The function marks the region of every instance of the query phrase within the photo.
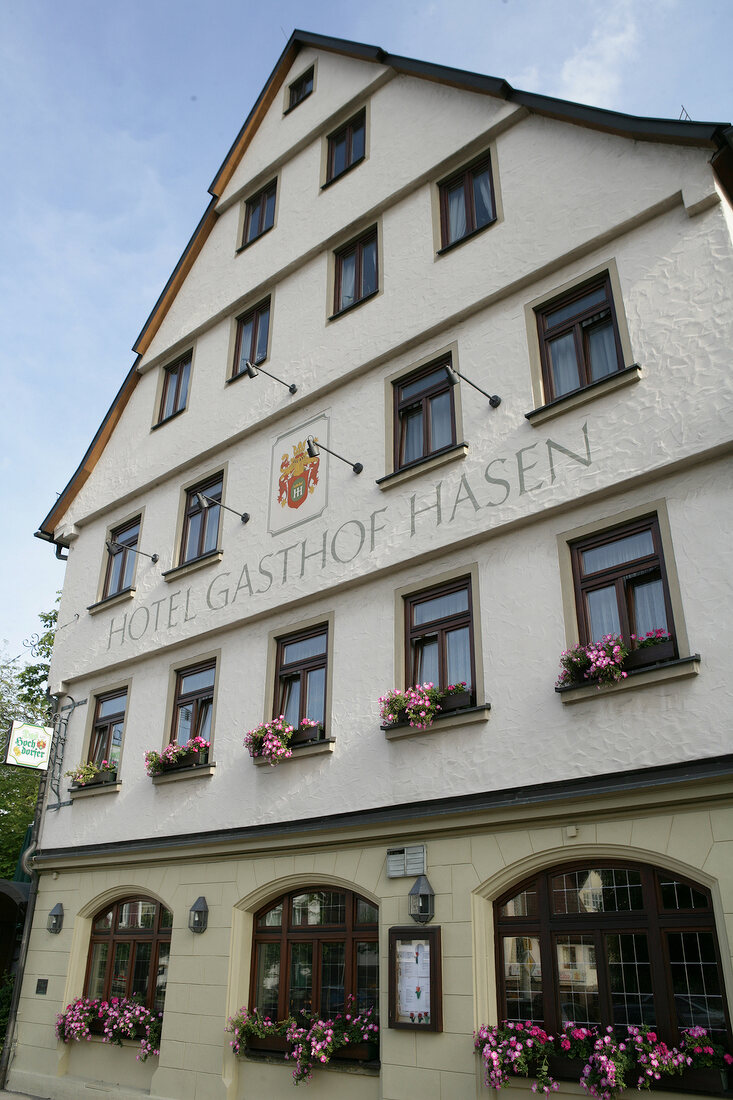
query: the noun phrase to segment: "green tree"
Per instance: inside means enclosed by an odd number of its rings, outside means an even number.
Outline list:
[[[57,619],[57,609],[39,614],[43,631],[34,636],[31,648],[32,662],[21,664],[19,659],[0,654],[0,738],[3,746],[13,720],[24,720],[44,725],[50,722],[50,707],[46,691],[50,658]],[[0,878],[12,878],[27,827],[33,820],[41,774],[31,769],[2,764],[0,768]]]

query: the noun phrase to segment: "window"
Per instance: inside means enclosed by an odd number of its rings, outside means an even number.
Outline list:
[[[133,580],[136,556],[135,552],[139,538],[141,519],[138,517],[123,526],[111,531],[107,544],[108,558],[102,598],[107,598],[129,590]]]
[[[337,314],[377,292],[378,284],[377,231],[375,227],[362,237],[336,253],[334,312]]]
[[[184,745],[196,735],[209,742],[211,738],[212,717],[216,662],[210,661],[203,664],[181,670],[176,673],[175,693],[171,734],[170,742]]]
[[[122,741],[127,698],[127,689],[97,697],[89,751],[88,760],[98,766],[105,760],[116,765],[120,763]]]
[[[601,278],[574,289],[569,293],[536,310],[545,400],[550,401],[587,386],[623,368],[624,363],[609,275],[607,271]]]
[[[136,997],[152,1011],[158,1013],[163,1011],[166,989],[173,918],[171,911],[150,898],[129,898],[105,907],[93,920],[85,985],[85,996],[108,1000],[114,997]]]
[[[451,364],[450,356],[444,360],[430,365],[394,384],[394,466],[396,470],[409,466],[455,445],[456,441],[454,390],[449,378],[448,368]]]
[[[378,910],[372,903],[348,891],[314,887],[291,892],[270,903],[255,916],[250,1003],[270,1018],[281,1020],[291,1015],[297,1019],[301,1012],[312,1012],[324,1019],[344,1010],[347,996],[355,996],[357,1010],[378,1009]]]
[[[245,225],[243,245],[249,244],[268,230],[272,228],[274,221],[276,190],[276,182],[273,182],[265,188],[246,203]]]
[[[217,549],[220,511],[219,503],[221,499],[223,488],[223,478],[221,474],[216,477],[189,490],[186,495],[186,499],[180,559],[181,565],[191,562]]]
[[[297,730],[305,718],[315,721],[324,727],[325,718],[328,628],[326,624],[278,640],[274,710],[275,715],[284,715],[286,721]],[[306,727],[300,739],[313,739],[313,732]],[[297,741],[299,737],[297,731],[293,739]]]
[[[598,640],[607,634],[621,634],[631,651],[626,667],[655,663],[678,655],[674,636],[671,604],[663,556],[659,523],[656,515],[636,520],[626,525],[575,542],[570,545],[580,637],[585,644]],[[644,637],[658,628],[672,635],[671,641],[640,648],[630,635]]]
[[[358,115],[328,138],[327,183],[335,179],[364,158],[365,152],[365,136],[366,118],[365,111],[361,111]]]
[[[270,300],[267,299],[238,320],[234,360],[234,367],[232,377],[236,377],[244,372],[248,361],[254,364],[261,363],[267,356],[270,314]]]
[[[465,682],[474,703],[475,697],[474,649],[473,645],[471,579],[466,577],[405,598],[406,679],[410,685],[432,682],[439,690],[446,690],[449,685]]]
[[[159,424],[185,409],[187,400],[191,363],[191,353],[164,369],[163,388],[159,416]]]
[[[312,93],[314,85],[314,68],[311,67],[289,86],[288,111],[293,109]]]
[[[533,1022],[556,1034],[569,1020],[580,1025],[656,1025],[667,1043],[679,1041],[679,1029],[699,1025],[723,1036],[728,1029],[726,1004],[710,893],[674,873],[647,866],[599,862],[551,870],[507,894],[495,904],[500,995],[499,1018]]]
[[[441,236],[443,249],[450,246],[494,222],[496,218],[490,159],[487,154],[479,161],[457,173],[439,185],[441,222]]]

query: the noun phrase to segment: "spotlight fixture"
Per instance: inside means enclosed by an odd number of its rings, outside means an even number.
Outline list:
[[[159,556],[157,553],[151,554],[138,550],[136,547],[123,545],[114,539],[106,539],[106,545],[107,549],[110,554],[114,554],[122,551],[127,550],[136,554],[148,557],[154,564],[158,562]]]
[[[307,452],[310,458],[318,457],[321,449],[325,450],[350,466],[355,474],[359,474],[363,471],[363,466],[360,462],[352,463],[347,459],[333,451],[323,444],[315,440],[313,436],[307,436]]]
[[[249,378],[256,378],[260,372],[283,385],[288,389],[291,395],[297,393],[297,386],[294,384],[289,384],[260,366],[254,365],[251,361],[247,360],[245,366],[245,372]]]
[[[238,515],[244,525],[250,520],[250,514],[245,512],[241,513],[225,505],[220,501],[210,497],[199,491],[196,495],[199,505],[204,511],[215,505]]]
[[[491,395],[458,371],[458,370],[446,364],[446,369],[450,385],[455,387],[461,379],[466,382],[479,392],[488,398],[491,408],[497,408],[501,403],[501,398],[497,395]]]

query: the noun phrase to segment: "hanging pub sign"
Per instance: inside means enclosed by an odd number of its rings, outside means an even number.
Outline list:
[[[53,734],[52,728],[17,721],[13,721],[9,739],[5,763],[22,767],[45,771],[48,767]]]
[[[390,928],[389,933],[389,1027],[394,1028],[442,1032],[441,930],[438,926],[416,932],[411,928]]]
[[[307,450],[307,440],[310,435],[328,446],[329,424],[327,415],[321,415],[279,436],[273,444],[269,510],[270,530],[273,535],[320,516],[326,507],[327,499],[327,465],[322,456],[309,457]]]

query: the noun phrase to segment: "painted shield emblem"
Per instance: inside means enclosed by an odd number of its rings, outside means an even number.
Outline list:
[[[306,442],[302,441],[292,445],[292,456],[283,453],[280,469],[278,503],[283,507],[298,509],[315,490],[318,483],[318,477],[319,457],[310,458],[307,454]]]

